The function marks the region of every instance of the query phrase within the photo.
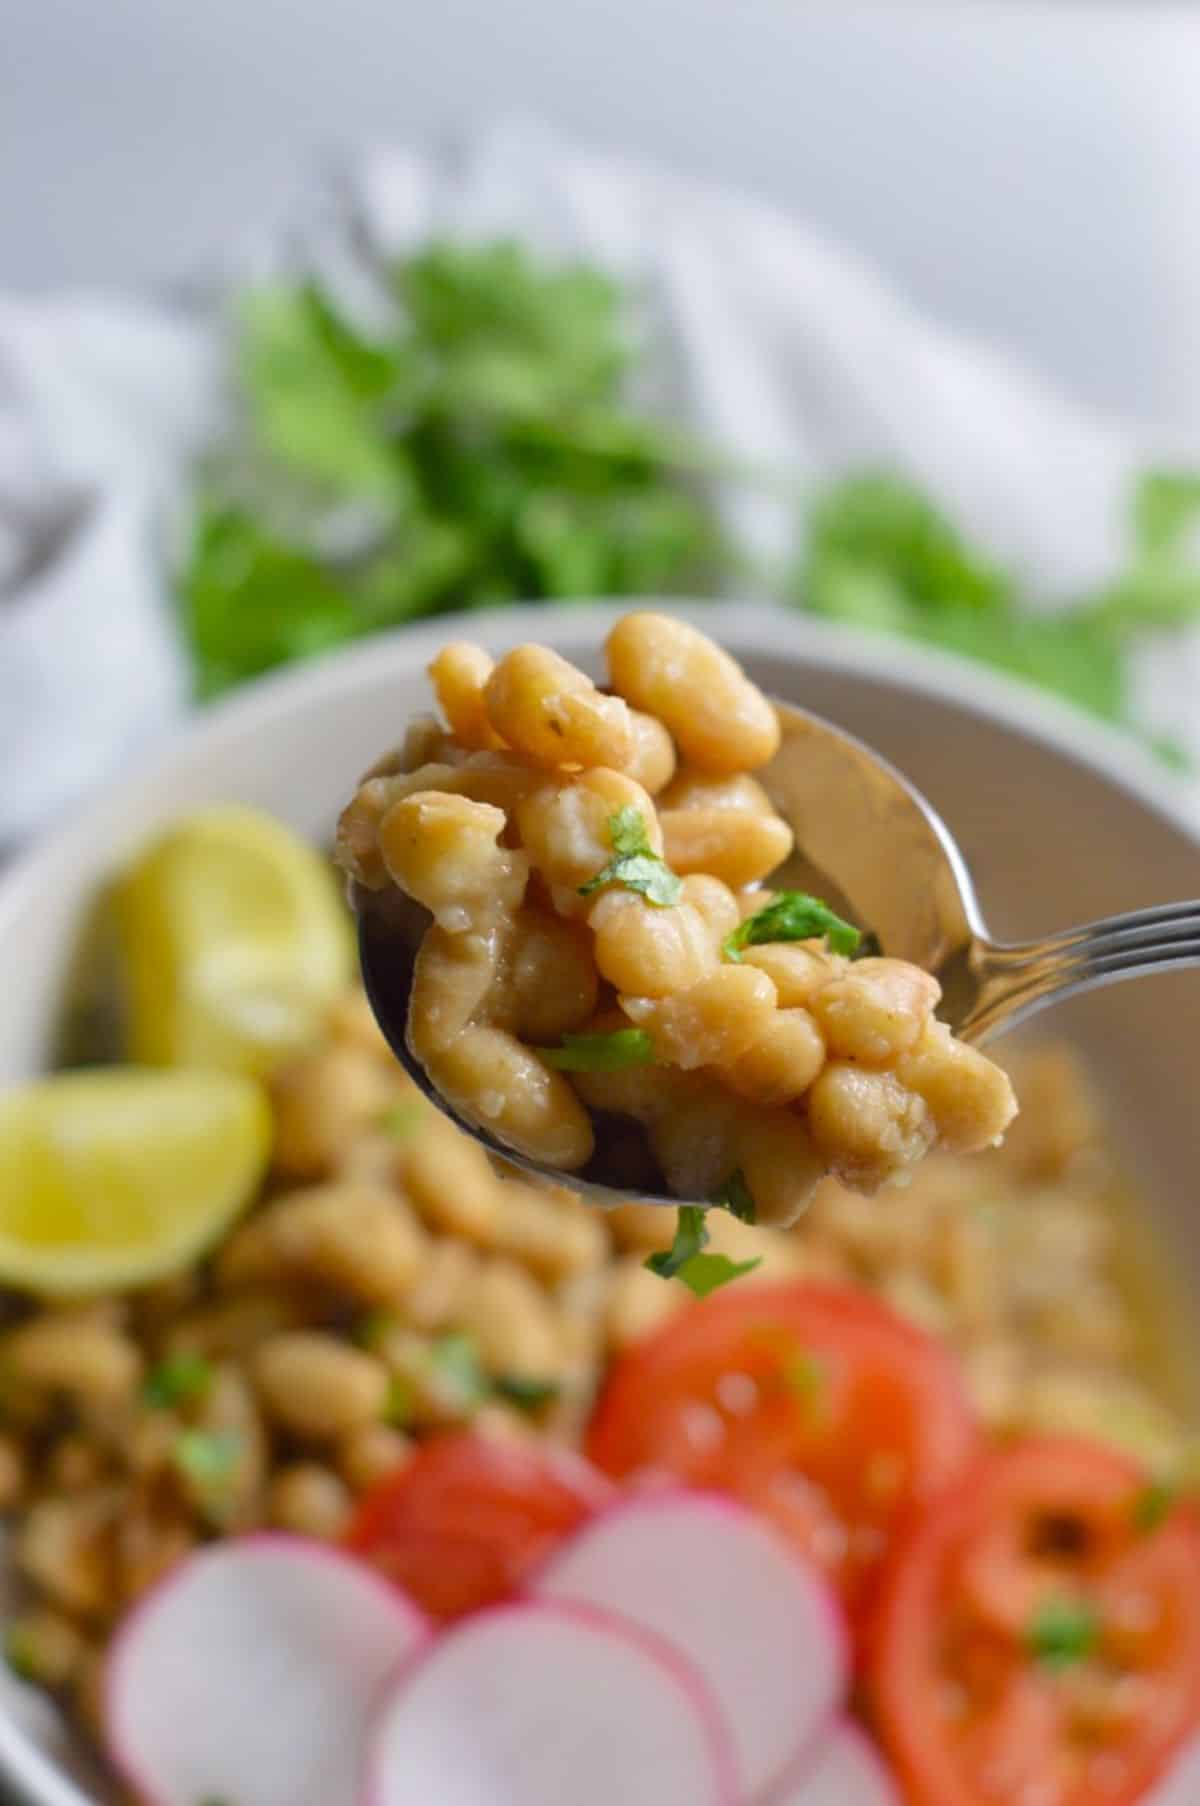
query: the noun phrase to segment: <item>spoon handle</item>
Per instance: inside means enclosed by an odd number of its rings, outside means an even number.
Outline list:
[[[1004,945],[975,940],[968,960],[972,983],[960,992],[955,1033],[976,1043],[1071,995],[1150,972],[1200,965],[1200,900],[1190,900],[1101,919],[1037,941]]]

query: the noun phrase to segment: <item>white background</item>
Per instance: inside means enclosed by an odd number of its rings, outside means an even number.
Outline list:
[[[137,281],[201,269],[240,235],[283,211],[315,160],[371,139],[456,133],[504,112],[535,112],[596,141],[635,149],[771,194],[872,255],[932,312],[1010,343],[1079,397],[1200,430],[1200,6],[947,0],[942,5],[785,0],[4,0],[0,7],[0,288]]]

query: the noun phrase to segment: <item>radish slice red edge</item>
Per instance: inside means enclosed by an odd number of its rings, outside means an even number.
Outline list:
[[[738,1799],[727,1735],[703,1683],[677,1651],[625,1622],[589,1608],[546,1602],[519,1602],[491,1608],[459,1623],[410,1664],[376,1723],[363,1806],[592,1806],[733,1806]]]
[[[769,1806],[902,1806],[901,1795],[880,1757],[861,1729],[846,1719],[836,1722],[810,1754],[802,1769],[773,1795]]]
[[[1195,1806],[1200,1800],[1200,1735],[1186,1744],[1162,1777],[1145,1793],[1143,1806]]]
[[[672,1644],[690,1660],[707,1684],[731,1732],[741,1796],[755,1800],[769,1791],[820,1735],[845,1700],[849,1673],[848,1642],[839,1606],[819,1573],[760,1518],[725,1497],[671,1488],[630,1496],[587,1524],[551,1555],[528,1589],[536,1598],[588,1604],[616,1613]]]
[[[421,1613],[375,1572],[327,1545],[289,1536],[262,1534],[213,1545],[175,1568],[126,1619],[110,1653],[105,1686],[105,1734],[114,1765],[149,1806],[195,1806],[207,1799],[236,1801],[238,1806],[352,1806],[358,1795],[367,1727],[393,1673],[428,1641],[432,1631]]]

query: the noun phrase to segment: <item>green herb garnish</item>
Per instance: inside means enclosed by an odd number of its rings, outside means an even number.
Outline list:
[[[380,1308],[368,1312],[358,1320],[353,1329],[353,1338],[359,1346],[372,1352],[378,1352],[392,1332],[399,1328],[399,1321],[395,1314],[385,1309]]]
[[[652,1037],[646,1030],[630,1028],[605,1033],[583,1034],[564,1034],[561,1046],[556,1048],[539,1048],[535,1050],[544,1063],[559,1070],[581,1072],[609,1072],[654,1064],[655,1055]]]
[[[562,1390],[557,1381],[532,1378],[516,1374],[501,1374],[494,1380],[494,1390],[497,1396],[525,1411],[532,1413],[557,1400]]]
[[[413,1386],[403,1375],[390,1375],[382,1415],[383,1421],[393,1427],[404,1428],[412,1421],[415,1405]]]
[[[608,818],[607,826],[614,857],[600,872],[578,889],[581,896],[588,896],[611,883],[618,883],[644,896],[650,902],[660,906],[670,906],[678,903],[681,892],[681,881],[651,846],[642,812],[632,805],[626,805]]]
[[[1050,1668],[1063,1668],[1084,1660],[1099,1646],[1100,1623],[1094,1608],[1084,1601],[1067,1598],[1049,1599],[1039,1607],[1028,1629],[1027,1640],[1030,1652],[1039,1661]]]
[[[9,1625],[4,1635],[4,1658],[11,1672],[24,1682],[35,1682],[38,1677],[38,1668],[30,1635],[26,1626],[18,1622]]]
[[[1150,1534],[1163,1524],[1178,1501],[1179,1491],[1176,1485],[1165,1479],[1159,1479],[1150,1482],[1139,1491],[1133,1503],[1132,1516],[1134,1526],[1140,1534]]]
[[[268,668],[421,616],[515,601],[704,590],[721,554],[714,512],[693,489],[697,452],[676,433],[637,411],[628,398],[632,359],[631,298],[595,267],[549,267],[515,243],[430,243],[382,273],[380,314],[369,328],[349,316],[330,288],[311,280],[258,288],[240,299],[231,358],[239,405],[231,433],[205,460],[179,592],[199,690],[208,696]]]
[[[712,1196],[709,1202],[714,1206],[724,1208],[741,1221],[751,1225],[756,1222],[757,1208],[742,1171],[738,1167]]]
[[[783,891],[754,915],[742,921],[724,940],[722,949],[727,959],[738,962],[745,946],[769,943],[800,941],[823,937],[832,951],[839,954],[854,954],[861,938],[859,930],[841,918],[820,899],[803,892]]]
[[[781,1374],[786,1387],[798,1398],[815,1408],[822,1396],[827,1382],[827,1371],[823,1361],[808,1350],[799,1345],[785,1355],[781,1363]]]
[[[473,1409],[485,1402],[490,1389],[474,1339],[467,1334],[452,1332],[440,1336],[431,1344],[430,1361],[436,1376],[451,1388],[465,1409]]]
[[[212,1382],[213,1372],[211,1364],[200,1355],[182,1352],[165,1358],[150,1370],[143,1385],[143,1401],[152,1407],[168,1408],[200,1399],[206,1394]]]
[[[677,1226],[671,1249],[650,1254],[642,1264],[661,1278],[679,1278],[697,1297],[704,1297],[721,1286],[757,1268],[761,1263],[760,1258],[737,1263],[724,1255],[704,1252],[709,1238],[704,1222],[705,1211],[699,1206],[680,1206],[677,1213]]]
[[[230,1478],[242,1453],[242,1439],[234,1429],[211,1431],[189,1429],[180,1432],[173,1443],[172,1458],[175,1466],[182,1476],[202,1491],[219,1491]]]
[[[404,1140],[410,1137],[427,1117],[426,1106],[414,1099],[396,1105],[385,1111],[379,1119],[379,1128],[397,1140]]]
[[[847,623],[927,643],[1023,678],[1111,722],[1130,725],[1129,653],[1149,630],[1178,626],[1200,616],[1200,559],[1195,537],[1200,518],[1200,478],[1191,472],[1147,471],[1136,482],[1130,512],[1130,544],[1125,568],[1108,586],[1048,612],[1035,613],[1016,578],[968,540],[928,497],[896,471],[856,471],[825,489],[807,513],[805,545],[793,578],[793,599],[804,609]]]

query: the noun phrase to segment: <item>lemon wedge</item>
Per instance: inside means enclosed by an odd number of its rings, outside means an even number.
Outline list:
[[[265,1171],[271,1144],[271,1114],[263,1088],[252,1079],[219,1073],[147,1071],[135,1068],[99,1068],[51,1076],[0,1095],[0,1281],[44,1294],[87,1293],[152,1281],[183,1268],[215,1239],[253,1198]]]
[[[353,959],[348,915],[331,868],[309,844],[265,814],[235,805],[207,809],[182,819],[143,853],[116,886],[116,907],[129,995],[130,1058],[142,1064],[199,1067],[262,1075],[318,1038],[324,1011],[351,980]]]

